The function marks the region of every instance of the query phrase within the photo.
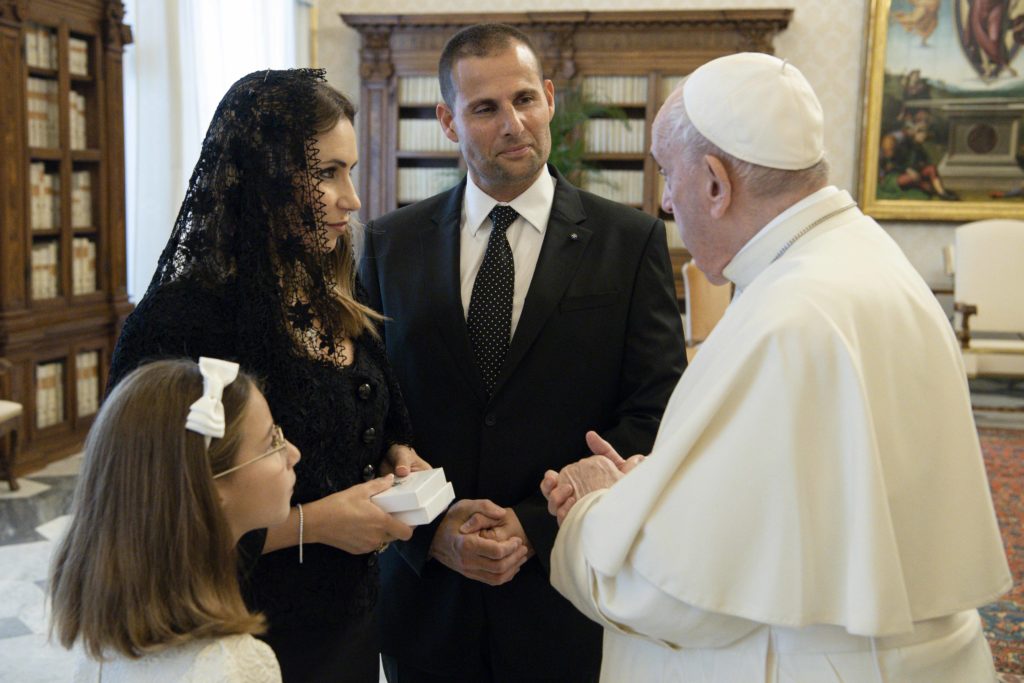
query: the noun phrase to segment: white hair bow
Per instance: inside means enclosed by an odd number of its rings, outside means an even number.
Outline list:
[[[204,435],[207,449],[213,437],[222,438],[225,432],[225,418],[222,398],[224,387],[234,381],[238,375],[239,367],[238,363],[207,357],[200,357],[198,363],[204,384],[202,397],[191,405],[186,421],[186,429]]]

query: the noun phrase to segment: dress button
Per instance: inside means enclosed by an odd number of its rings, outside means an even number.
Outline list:
[[[494,426],[497,422],[497,417],[492,413],[485,416],[484,422],[486,426]]]
[[[371,464],[367,464],[363,470],[363,477],[364,481],[368,481],[372,480],[375,476],[376,472],[374,466]]]
[[[365,444],[370,444],[374,442],[376,438],[376,432],[375,428],[371,427],[364,431],[362,439]]]
[[[357,391],[359,398],[363,400],[367,400],[370,396],[372,391],[372,386],[368,383],[364,383],[359,386]]]

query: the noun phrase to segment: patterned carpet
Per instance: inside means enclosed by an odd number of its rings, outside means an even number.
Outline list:
[[[1024,431],[1009,429],[994,429],[980,428],[979,433],[993,496],[994,503],[1010,565],[1014,576],[1014,588],[1000,600],[980,609],[998,671],[1015,674],[1024,674]],[[1024,680],[1004,676],[1005,681]]]

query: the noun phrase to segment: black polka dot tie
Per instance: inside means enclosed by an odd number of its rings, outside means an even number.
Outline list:
[[[493,226],[482,263],[473,286],[467,318],[468,331],[476,362],[489,395],[491,394],[507,354],[510,342],[514,283],[514,262],[506,231],[519,215],[512,207],[497,205],[489,214]]]

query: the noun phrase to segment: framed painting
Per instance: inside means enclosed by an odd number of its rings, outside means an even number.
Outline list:
[[[1024,0],[870,0],[869,33],[861,146],[860,199],[864,211],[880,219],[964,221],[996,217],[1024,217],[1024,33]]]

